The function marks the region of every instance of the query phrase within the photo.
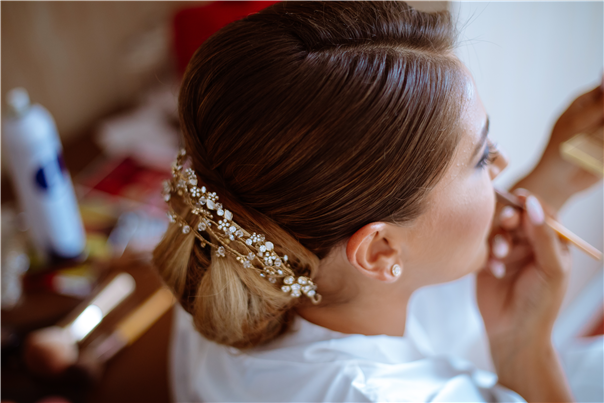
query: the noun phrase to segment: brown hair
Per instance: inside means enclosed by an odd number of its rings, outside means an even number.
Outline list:
[[[462,75],[459,63],[452,54],[454,31],[449,12],[422,13],[401,2],[282,2],[226,26],[210,38],[196,51],[185,72],[179,98],[179,110],[186,148],[198,177],[207,187],[218,194],[223,205],[234,213],[235,221],[250,232],[262,233],[275,244],[278,254],[289,254],[295,273],[315,276],[321,258],[367,223],[383,221],[404,225],[422,214],[426,195],[446,170],[459,141],[457,126],[462,106]],[[303,299],[292,299],[252,270],[243,268],[234,258],[212,259],[209,251],[173,224],[153,254],[158,270],[193,317],[197,328],[206,338],[232,347],[249,348],[271,340],[288,330],[293,306]]]

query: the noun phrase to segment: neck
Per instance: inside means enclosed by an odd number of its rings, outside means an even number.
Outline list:
[[[397,295],[393,298],[384,298],[384,294],[373,294],[379,297],[367,298],[358,297],[345,303],[320,306],[307,306],[297,309],[300,316],[312,323],[339,332],[349,334],[378,335],[384,335],[402,337],[405,331],[406,311],[410,294],[405,296]]]

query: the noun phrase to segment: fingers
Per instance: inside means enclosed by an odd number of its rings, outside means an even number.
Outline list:
[[[557,234],[545,224],[545,216],[555,217],[554,212],[546,205],[542,205],[535,196],[525,189],[517,189],[513,191],[521,203],[525,204],[525,212],[510,206],[505,206],[497,213],[496,226],[489,239],[490,253],[487,267],[495,277],[514,276],[520,266],[530,261],[534,261],[550,275],[556,275],[563,271],[567,270],[564,255],[568,255],[566,245],[559,239]]]
[[[514,244],[510,252],[507,257],[503,259],[503,263],[516,265],[520,262],[522,262],[528,259],[532,259],[533,252],[532,251],[532,247],[527,241],[522,242]]]
[[[604,117],[604,103],[601,96],[598,102],[591,103],[577,110],[570,121],[570,123],[575,130],[579,132],[582,131],[590,131],[602,125]]]
[[[489,240],[490,246],[490,257],[487,263],[487,266],[493,275],[497,278],[502,278],[505,274],[505,265],[501,260],[505,258],[509,254],[512,243],[512,240],[509,234],[504,232],[493,233]],[[511,214],[507,213],[510,217],[504,217],[504,222],[506,218],[507,220],[516,214],[512,211]]]
[[[580,107],[588,103],[592,103],[596,101],[601,98],[604,93],[604,75],[603,80],[601,84],[589,91],[579,96],[571,103],[571,107],[576,107],[576,106]]]
[[[499,279],[506,277],[510,277],[512,278],[528,264],[534,260],[533,251],[532,246],[525,243],[514,245],[513,246],[509,253],[505,258],[499,259],[493,256],[488,259],[486,267],[488,268],[492,275]]]
[[[530,195],[525,200],[526,211],[525,215],[526,219],[522,220],[526,231],[528,241],[533,247],[534,258],[537,264],[542,270],[546,274],[552,277],[559,277],[565,273],[568,269],[564,253],[565,248],[562,247],[562,243],[558,236],[549,226],[545,224],[545,213],[538,199],[534,196]]]
[[[530,222],[533,227],[540,228],[545,225],[545,213],[541,205],[541,204],[535,196],[529,195],[525,200],[525,204],[526,212]]]
[[[519,228],[521,221],[521,215],[520,211],[516,208],[510,205],[506,205],[501,208],[498,214],[498,223],[503,229],[507,231],[511,231]],[[513,193],[518,196],[527,196],[530,194],[527,190],[520,188],[513,190]]]
[[[491,240],[491,253],[492,257],[488,261],[487,265],[490,270],[495,277],[500,278],[504,277],[506,271],[505,268],[505,264],[501,261],[508,256],[512,242],[508,234],[501,233],[497,233]]]
[[[604,93],[601,85],[592,90],[583,94],[574,100],[568,109],[565,113],[568,117],[567,124],[572,127],[575,131],[585,131],[590,129],[594,129],[600,126],[604,123]]]
[[[516,229],[520,224],[521,219],[520,212],[515,208],[511,206],[504,206],[499,214],[499,222],[502,228],[509,231]]]
[[[512,237],[507,233],[498,233],[493,236],[490,241],[490,253],[487,265],[488,268],[495,277],[502,278],[505,276],[515,274],[519,266],[523,266],[526,262],[533,259],[533,251],[532,247],[525,239],[521,239],[517,237]]]
[[[506,267],[504,263],[498,260],[494,259],[490,259],[488,262],[488,267],[494,277],[500,279],[504,277],[506,273]]]
[[[496,234],[493,238],[491,245],[491,250],[493,254],[496,258],[501,259],[505,258],[509,254],[510,248],[510,242],[504,234]]]
[[[503,278],[506,274],[506,265],[509,261],[509,254],[518,255],[516,250],[518,238],[517,234],[521,223],[521,214],[519,210],[511,206],[505,205],[499,210],[496,216],[495,223],[499,226],[499,230],[495,230],[491,235],[490,242],[490,257],[487,263],[487,267],[496,278]]]

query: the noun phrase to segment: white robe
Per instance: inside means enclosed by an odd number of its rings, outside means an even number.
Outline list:
[[[174,402],[188,402],[293,401],[298,402],[341,401],[352,402],[403,401],[426,402],[430,401],[465,402],[500,401],[511,402],[524,401],[518,394],[497,384],[481,319],[475,305],[473,277],[469,276],[455,282],[426,288],[415,293],[408,307],[405,337],[352,335],[342,334],[313,324],[298,316],[294,324],[294,331],[263,347],[243,352],[207,341],[194,330],[190,315],[180,308],[176,310],[171,346],[171,379]],[[601,371],[592,372],[602,361],[602,338],[595,349],[591,346],[576,349],[566,362],[580,370],[575,377],[569,376],[571,387],[589,391],[589,401],[602,395]],[[586,361],[591,361],[590,368],[584,369]],[[591,373],[591,378],[585,379],[585,373]]]

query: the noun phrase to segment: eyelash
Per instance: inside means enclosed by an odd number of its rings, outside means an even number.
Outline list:
[[[478,161],[477,167],[481,169],[493,163],[499,156],[499,152],[495,143],[493,143],[489,140],[487,143],[483,156],[479,162]]]

